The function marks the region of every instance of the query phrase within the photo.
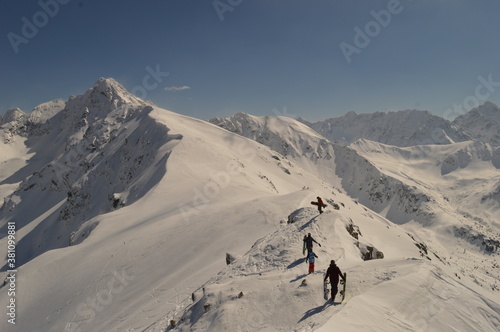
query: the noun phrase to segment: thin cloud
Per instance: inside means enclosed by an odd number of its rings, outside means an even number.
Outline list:
[[[183,86],[174,86],[166,87],[165,90],[168,91],[180,91],[189,90],[192,88],[189,86],[185,85]]]

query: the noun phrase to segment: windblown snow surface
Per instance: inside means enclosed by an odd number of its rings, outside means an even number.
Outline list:
[[[266,133],[262,142],[207,122],[174,113],[136,99],[112,79],[101,79],[83,95],[39,108],[34,118],[18,110],[1,119],[0,193],[5,200],[0,211],[1,251],[7,253],[7,223],[16,223],[16,263],[15,296],[11,294],[6,254],[2,262],[1,278],[7,281],[0,290],[0,301],[4,310],[0,331],[433,331],[500,331],[500,305],[498,253],[499,179],[497,153],[491,146],[467,141],[446,145],[399,148],[365,140],[349,146],[335,145],[301,123],[284,117],[244,117],[246,121],[257,121],[252,130]],[[348,278],[345,302],[327,303],[323,298],[323,274],[333,258]],[[316,273],[308,274],[302,251],[302,238],[309,232],[316,240]],[[319,195],[329,204],[322,215],[309,203]],[[7,306],[14,297],[16,305],[15,325],[10,323]],[[226,266],[226,253],[235,259]]]

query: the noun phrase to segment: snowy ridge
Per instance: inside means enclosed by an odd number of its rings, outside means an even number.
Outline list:
[[[417,243],[396,226],[388,227],[388,223],[381,218],[370,215],[360,215],[359,207],[347,201],[346,208],[339,211],[329,211],[319,216],[313,208],[301,208],[294,213],[296,221],[292,224],[282,224],[277,230],[258,240],[246,254],[206,283],[191,296],[194,303],[188,304],[185,313],[178,309],[159,326],[170,326],[172,331],[330,331],[334,329],[349,331],[369,330],[402,331],[439,330],[444,331],[460,329],[465,325],[468,330],[495,331],[500,325],[500,320],[494,318],[500,308],[500,303],[485,302],[484,295],[471,290],[456,278],[451,278],[445,264],[422,258],[421,243]],[[342,304],[325,303],[321,292],[323,275],[330,259],[335,259],[343,271],[348,271],[346,302]],[[367,237],[379,242],[381,238],[398,245],[390,246],[381,242],[387,254],[385,259],[363,261],[359,249],[359,241],[351,236],[347,230],[351,222],[347,219],[347,215],[353,216],[363,234],[359,238]],[[318,256],[315,274],[306,274],[307,266],[301,252],[302,236],[309,232],[323,246],[314,249]],[[486,318],[477,322],[476,309]],[[463,303],[475,310],[461,309]],[[159,328],[151,328],[146,331],[163,331]],[[409,298],[417,300],[408,306]],[[446,307],[452,303],[457,310]]]
[[[51,118],[60,111],[64,109],[66,105],[65,101],[59,100],[54,100],[49,102],[43,103],[34,108],[28,116],[29,122],[36,124],[40,124],[44,123]]]
[[[313,123],[308,122],[302,119],[302,121],[327,139],[334,142],[338,141],[350,143],[358,139],[366,139],[379,142],[385,144],[397,146],[408,146],[432,144],[449,144],[455,142],[470,140],[470,136],[466,134],[464,130],[448,121],[432,114],[428,111],[406,110],[407,111],[387,112],[389,113],[379,112],[368,114],[358,114],[352,111],[343,116]]]
[[[326,140],[308,127],[298,122],[286,117],[267,116],[263,117],[258,117],[243,113],[237,113],[233,116],[228,118],[216,118],[209,120],[209,122],[237,134],[254,140],[271,148],[284,156],[299,157],[306,154],[309,159],[327,158],[332,158],[328,154],[324,149],[328,144]],[[312,147],[310,137],[316,138],[320,143]]]
[[[250,139],[269,147],[282,155],[287,159],[292,160],[304,169],[318,175],[321,178],[329,181],[332,183],[339,183],[340,180],[331,171],[331,166],[334,161],[334,149],[333,144],[307,126],[290,118],[281,116],[268,116],[260,117],[242,113],[236,113],[234,116],[226,118],[215,118],[208,121],[229,131]]]

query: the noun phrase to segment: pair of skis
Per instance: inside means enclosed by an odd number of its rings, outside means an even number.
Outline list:
[[[345,298],[346,286],[346,273],[343,273],[343,277],[344,277],[340,282],[342,286],[342,290],[340,290],[339,294],[341,295],[342,299],[341,298],[341,303],[343,302]],[[328,281],[324,279],[324,298],[325,300],[329,300],[329,296]],[[325,275],[326,277],[326,273],[325,271]]]

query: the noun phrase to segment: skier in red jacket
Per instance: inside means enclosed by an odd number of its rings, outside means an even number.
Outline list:
[[[340,269],[336,264],[334,260],[331,260],[330,266],[328,267],[324,280],[330,279],[331,287],[331,292],[332,302],[334,302],[338,289],[339,275],[345,281],[344,277]]]
[[[319,213],[321,214],[323,213],[322,209],[324,206],[323,199],[322,201],[321,197],[318,196],[317,199],[317,204]]]

